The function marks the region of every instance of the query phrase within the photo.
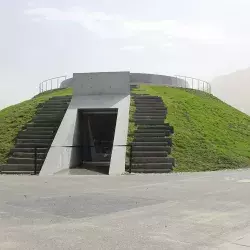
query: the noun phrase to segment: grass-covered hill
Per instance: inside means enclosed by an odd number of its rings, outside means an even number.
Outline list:
[[[41,103],[46,101],[53,96],[63,96],[72,94],[72,89],[60,89],[62,90],[57,90],[45,92],[29,100],[6,108],[0,111],[0,164],[4,163],[7,159],[8,154],[10,150],[14,145],[15,139],[18,133],[23,127],[27,123],[31,120],[36,111],[37,106]]]
[[[199,91],[165,87],[154,87],[145,85],[141,85],[139,90],[135,90],[135,92],[144,93],[152,95],[161,96],[168,109],[168,115],[166,121],[174,126],[175,132],[173,139],[173,151],[172,156],[176,158],[177,166],[175,171],[202,171],[226,169],[240,168],[250,166],[250,117],[233,108],[211,95]],[[43,93],[30,100],[21,103],[7,108],[0,111],[0,164],[5,162],[9,152],[13,146],[15,138],[24,125],[31,120],[39,103],[44,102],[53,96],[63,96],[72,94],[71,89],[63,89]],[[130,128],[134,129],[131,123]],[[135,107],[131,107],[132,112]]]
[[[173,151],[172,155],[176,158],[177,166],[176,171],[203,171],[238,168],[246,167],[250,167],[250,117],[234,108],[228,105],[212,95],[199,91],[167,87],[156,87],[145,85],[141,85],[139,90],[134,91],[140,93],[145,93],[157,96],[161,96],[165,104],[168,108],[168,115],[166,121],[174,126],[175,133],[173,137]]]

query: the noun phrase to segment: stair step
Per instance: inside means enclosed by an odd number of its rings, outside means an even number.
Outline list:
[[[164,124],[164,119],[159,119],[161,120],[157,119],[158,120],[154,119],[135,119],[131,121],[136,123],[134,124],[143,125],[159,125]]]
[[[137,105],[138,104],[147,104],[145,105],[158,104],[164,106],[165,106],[162,100],[158,99],[159,100],[155,99],[146,99],[142,100],[138,99],[134,99],[134,103]]]
[[[46,148],[46,149],[50,147],[51,143],[17,143],[16,146],[18,148],[28,148],[26,149],[35,148]]]
[[[134,119],[137,120],[142,120],[146,119],[150,120],[154,119],[161,120],[161,119],[165,120],[166,116],[165,114],[161,115],[149,115],[141,114],[137,115],[139,114],[134,114]]]
[[[149,144],[152,143],[165,143],[170,146],[172,146],[172,138],[162,137],[163,138],[159,137],[135,137],[133,143],[140,143],[140,142]]]
[[[52,142],[52,140],[50,139],[39,139],[35,138],[37,139],[17,139],[17,144],[24,143],[38,143],[51,144]]]
[[[47,122],[45,123],[50,122],[61,123],[61,122],[63,118],[63,116],[45,116],[35,115],[37,116],[33,118],[32,121],[33,122],[38,123],[45,122],[43,123]]]
[[[30,128],[34,127],[45,128],[43,127],[56,128],[54,127],[58,128],[60,124],[58,123],[53,123],[49,122],[45,123],[40,123],[40,122],[38,123],[28,123],[26,126],[26,128]]]
[[[13,152],[13,157],[22,158],[33,158],[35,157],[35,153],[33,152]],[[37,153],[37,158],[40,159],[45,159],[46,157],[46,153]]]
[[[143,174],[148,173],[153,173],[157,174],[166,173],[171,173],[172,171],[172,169],[168,168],[170,169],[148,169],[139,168],[135,169],[132,169],[132,172],[135,173],[145,173]]]
[[[167,152],[169,155],[171,152],[171,147],[169,146],[164,145],[164,146],[147,145],[133,145],[132,148],[132,152],[140,151],[138,152],[144,151],[148,152],[151,151],[155,152],[156,151]]]
[[[13,157],[9,157],[8,161],[6,162],[9,164],[35,164],[35,162],[34,158],[21,158]],[[38,157],[36,161],[38,165],[39,165],[43,164],[44,160],[45,159],[40,159]]]
[[[154,129],[164,129],[169,128],[169,124],[167,123],[163,123],[165,124],[151,125],[145,125],[147,126],[143,125],[138,125],[138,128],[141,129],[149,129],[147,128]]]
[[[132,168],[133,170],[135,169],[139,169],[137,168],[142,169],[173,169],[173,167],[172,163],[132,163]]]
[[[65,108],[63,109],[68,108],[69,104],[67,103],[68,104],[64,103],[56,103],[58,104],[52,103],[45,103],[40,106],[38,107],[42,109],[45,108],[53,108],[51,109],[56,108]]]
[[[34,171],[1,171],[0,174],[5,175],[33,175],[34,173]],[[37,175],[39,172],[40,171],[37,171]]]
[[[162,157],[152,157],[144,156],[142,157],[134,157],[132,158],[132,162],[133,164],[140,163],[169,163],[173,165],[173,166],[175,165],[174,158]]]
[[[50,133],[54,133],[58,130],[58,126],[53,126],[55,127],[29,127],[19,133],[23,132],[32,133],[34,132],[35,133],[40,133],[40,132],[48,134]]]
[[[54,138],[54,134],[50,133],[52,134],[40,134],[36,133],[32,134],[23,133],[19,133],[17,137],[17,139],[48,139],[52,140]]]
[[[151,116],[152,115],[156,115],[154,116],[161,115],[167,115],[167,110],[153,110],[149,111],[148,109],[142,109],[140,110],[136,110],[134,113],[134,115],[138,114],[142,115],[143,114]]]
[[[162,113],[160,112],[164,113],[163,112],[167,113],[167,109],[166,108],[162,108],[156,107],[158,108],[146,107],[137,107],[136,105],[136,109],[135,112],[138,112],[143,113],[141,112],[148,113],[155,113],[153,112],[158,113]]]
[[[35,151],[34,147],[28,148],[22,148],[14,147],[16,148],[12,148],[10,151],[11,154],[18,153],[32,153],[32,155]],[[47,153],[48,149],[48,147],[44,147],[46,148],[39,148],[37,149],[37,153]]]
[[[65,112],[64,110],[62,111],[53,111],[55,110],[51,111],[44,110],[40,109],[42,110],[37,110],[36,115],[42,115],[40,116],[45,115],[43,116],[49,115],[53,115],[64,116]]]
[[[51,99],[56,100],[70,99],[72,98],[72,95],[65,95],[63,96],[55,96],[49,99],[49,100],[53,100]]]
[[[164,106],[160,104],[155,104],[151,103],[153,104],[135,104],[136,109],[147,109],[147,108],[152,110],[152,109],[156,108],[154,109],[161,110],[166,110],[165,106]]]
[[[169,136],[171,135],[171,131],[166,129],[160,129],[156,130],[150,129],[144,128],[146,129],[138,129],[134,132],[134,136],[138,136],[137,135],[139,136],[141,134],[145,134],[145,136],[150,135],[160,134],[164,134],[165,136]]]
[[[40,108],[39,109],[38,107],[37,112],[41,112],[45,111],[49,112],[53,111],[51,112],[56,111],[64,111],[64,113],[67,109],[67,106],[66,108],[64,107],[58,108],[60,107],[42,107]]]
[[[162,100],[162,98],[157,96],[142,95],[134,95],[133,98],[135,100]]]
[[[46,101],[46,104],[63,104],[70,105],[68,104],[72,101],[68,99],[62,100],[58,99],[60,100],[53,99],[49,99],[50,100]]]
[[[135,146],[168,146],[168,142],[133,142],[131,143]]]
[[[165,137],[166,135],[166,133],[164,132],[159,133],[155,132],[145,133],[138,133],[136,130],[135,133],[132,135],[137,138],[146,137]]]
[[[168,155],[168,153],[164,151],[132,151],[132,156],[135,157],[167,157]]]
[[[0,166],[0,172],[5,171],[33,171],[33,173],[35,168],[34,164],[5,164]],[[40,171],[41,170],[41,166],[38,165],[37,167],[37,171]]]

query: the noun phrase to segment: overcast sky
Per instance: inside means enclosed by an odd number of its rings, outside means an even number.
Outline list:
[[[209,80],[216,76],[250,66],[250,14],[250,0],[88,0],[0,0],[0,71],[1,75],[0,90],[0,109],[6,106],[31,97],[38,92],[38,83],[47,78],[66,74],[70,76],[73,72],[105,71],[128,70],[135,72],[159,73],[171,75],[178,74],[199,77]]]

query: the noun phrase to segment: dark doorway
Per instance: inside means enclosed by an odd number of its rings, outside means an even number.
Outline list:
[[[117,109],[84,109],[78,110],[77,125],[77,131],[74,135],[78,137],[76,141],[79,146],[78,153],[73,155],[78,158],[79,165],[78,167],[100,173],[107,174],[109,173],[109,169],[112,152],[115,131],[117,116]]]

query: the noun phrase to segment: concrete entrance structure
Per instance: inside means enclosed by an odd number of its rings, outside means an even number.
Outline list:
[[[114,137],[112,154],[110,164],[109,175],[121,174],[125,172],[126,147],[120,145],[126,145],[127,139],[129,118],[130,96],[130,72],[111,72],[109,73],[75,73],[72,80],[67,82],[73,89],[73,96],[71,102],[59,128],[40,173],[41,176],[46,175],[52,175],[60,171],[68,169],[75,166],[77,163],[77,158],[76,151],[71,147],[77,144],[75,133],[77,133],[77,128],[78,124],[77,118],[78,110],[91,109],[117,109],[117,118]]]

